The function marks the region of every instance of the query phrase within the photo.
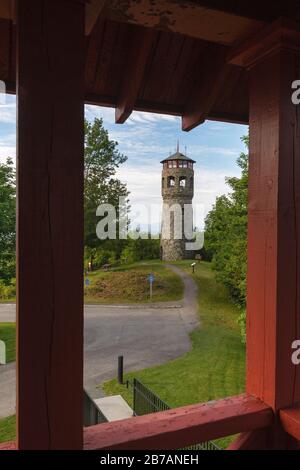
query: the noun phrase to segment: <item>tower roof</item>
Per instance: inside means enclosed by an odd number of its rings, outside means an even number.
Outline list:
[[[165,159],[160,162],[163,163],[164,163],[171,160],[181,160],[188,161],[193,163],[197,163],[194,160],[188,157],[182,153],[178,150],[174,153],[174,154]]]

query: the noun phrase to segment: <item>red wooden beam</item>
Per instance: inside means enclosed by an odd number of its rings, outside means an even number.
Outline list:
[[[300,441],[300,402],[299,404],[292,408],[288,409],[280,410],[280,418],[282,425],[284,429],[289,435],[293,437],[298,441]]]
[[[177,449],[189,445],[245,431],[266,427],[272,424],[273,416],[272,410],[259,400],[247,395],[243,395],[203,404],[192,405],[157,413],[91,427],[86,429],[84,435],[84,449],[89,450],[125,450]]]
[[[89,0],[86,2],[85,23],[85,31],[86,35],[89,35],[93,29],[100,15],[104,8],[107,1],[108,0]]]
[[[118,124],[123,123],[126,121],[132,112],[137,98],[144,75],[147,62],[152,46],[153,40],[155,36],[155,32],[151,30],[137,27],[131,32],[131,44],[126,68],[123,75],[120,95],[118,98],[115,115],[115,119]]]
[[[199,0],[195,1],[185,0],[176,1],[172,0],[141,0],[137,1],[119,0],[110,0],[106,10],[106,17],[144,26],[182,34],[193,37],[220,44],[229,45],[236,43],[248,37],[263,26],[264,22],[252,18],[248,18],[216,9],[209,8],[206,4],[202,6]],[[224,5],[228,2],[224,2],[223,10],[227,9]]]
[[[220,48],[220,46],[213,45],[206,48],[205,53],[203,54],[198,73],[198,79],[186,105],[182,118],[182,130],[188,131],[201,124],[206,120],[216,102],[223,91],[223,88],[228,77],[232,67],[226,63],[226,48]]]
[[[290,407],[300,401],[300,368],[292,363],[292,342],[300,337],[300,286],[299,282],[300,254],[299,250],[300,242],[299,220],[300,216],[300,170],[299,157],[300,149],[298,108],[292,102],[292,81],[299,78],[300,62],[300,25],[296,25],[280,20],[231,54],[231,62],[249,68],[250,90],[250,158],[249,181],[248,241],[247,350],[247,392],[261,399],[275,410]]]
[[[23,0],[17,0],[18,55],[17,60],[18,127],[17,144],[18,199],[17,218],[17,445],[19,449],[82,449],[83,341],[83,193],[84,99],[84,2],[77,0],[33,0],[29,3]]]
[[[267,450],[267,444],[268,428],[262,429],[241,433],[227,449],[232,451],[233,450],[237,451],[246,450]]]

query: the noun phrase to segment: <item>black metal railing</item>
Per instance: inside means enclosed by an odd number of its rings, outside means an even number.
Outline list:
[[[86,427],[90,426],[107,422],[107,419],[87,392],[84,389],[83,408],[83,416],[84,426]]]
[[[138,416],[152,413],[160,411],[164,411],[170,409],[170,406],[166,403],[148,387],[141,383],[138,379],[134,378],[133,383],[133,408],[134,414]]]
[[[172,408],[155,393],[148,387],[138,380],[139,379],[134,378],[133,381],[127,381],[127,386],[130,385],[133,387],[133,412],[135,416],[139,416],[143,415],[171,409]],[[221,450],[212,440],[207,442],[200,443],[184,448],[184,450]]]

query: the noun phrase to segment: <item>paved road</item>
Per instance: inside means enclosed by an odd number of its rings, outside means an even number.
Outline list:
[[[101,388],[97,387],[104,381],[116,376],[117,359],[118,355],[124,355],[124,363],[126,371],[136,370],[164,363],[182,355],[189,350],[191,346],[189,334],[198,324],[196,312],[197,306],[197,290],[196,285],[192,279],[176,267],[170,267],[182,277],[185,287],[185,292],[183,300],[179,302],[168,302],[149,305],[113,306],[85,305],[85,362],[84,379],[85,387],[94,398],[102,396]],[[15,363],[0,367],[0,418],[14,413],[15,405]],[[15,304],[0,304],[0,322],[10,322],[15,320]]]

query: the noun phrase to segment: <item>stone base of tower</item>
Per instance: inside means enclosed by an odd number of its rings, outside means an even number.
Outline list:
[[[185,259],[194,259],[194,251],[187,251],[185,247],[186,245],[186,241],[180,240],[174,240],[171,239],[167,240],[161,240],[161,259],[164,261],[177,261]]]

